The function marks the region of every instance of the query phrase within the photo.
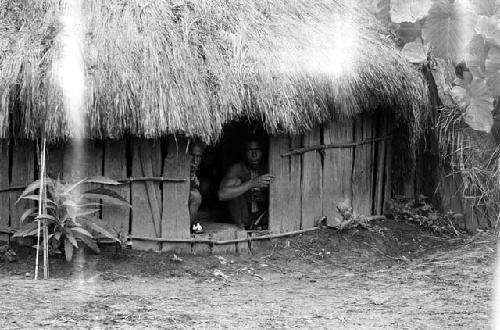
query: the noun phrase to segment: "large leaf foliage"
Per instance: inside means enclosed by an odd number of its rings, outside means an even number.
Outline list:
[[[432,4],[432,0],[408,0],[404,1],[395,1],[391,2],[390,7],[390,16],[393,23],[411,22],[415,22],[421,19],[426,16]]]
[[[496,47],[493,47],[489,49],[487,58],[485,62],[485,71],[487,79],[488,86],[492,95],[496,96],[500,96],[500,48]]]
[[[465,57],[465,51],[467,46],[474,34],[474,29],[476,18],[473,13],[467,10],[467,6],[461,1],[457,1],[451,2],[447,0],[436,0],[433,4],[428,13],[423,31],[424,40],[430,43],[433,49],[433,54],[438,57],[442,57],[456,61],[462,61]]]
[[[397,37],[403,54],[411,63],[422,64],[431,59],[430,65],[438,88],[439,96],[443,104],[460,106],[465,122],[474,129],[489,132],[493,121],[492,108],[492,100],[496,99],[500,100],[500,0],[362,0],[369,10],[385,24],[388,20],[392,30]],[[460,62],[465,62],[465,67],[455,71],[451,66],[458,66]],[[448,79],[451,74],[455,79]],[[470,78],[464,79],[464,75]]]
[[[50,246],[58,250],[58,246],[64,246],[66,259],[70,261],[73,256],[74,248],[78,248],[78,242],[82,242],[95,251],[100,252],[94,238],[98,235],[113,239],[117,238],[106,229],[106,225],[95,216],[100,210],[102,202],[117,205],[131,207],[128,202],[115,192],[104,188],[96,188],[83,192],[84,185],[91,182],[96,183],[116,185],[121,183],[107,178],[99,177],[68,184],[61,181],[48,178],[45,180],[47,212],[42,218],[47,221],[50,233]],[[21,223],[28,222],[14,236],[28,236],[37,235],[39,226],[37,221],[38,207],[26,209],[21,216]],[[39,200],[40,181],[38,180],[29,185],[22,193],[19,199]]]
[[[418,38],[418,39],[410,43],[408,43],[403,47],[402,52],[403,54],[409,62],[416,64],[421,64],[426,62],[427,60],[427,51],[425,46],[420,38]]]
[[[492,16],[496,15],[499,11],[500,9],[500,1],[498,0],[470,0],[470,3],[475,13],[482,16]]]

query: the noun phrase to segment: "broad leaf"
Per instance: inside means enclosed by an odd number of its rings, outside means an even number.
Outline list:
[[[13,236],[14,237],[21,237],[30,236],[38,233],[38,223],[36,222],[31,222],[16,232]]]
[[[89,210],[77,212],[74,215],[75,219],[76,218],[82,217],[94,214],[99,212],[101,210],[97,209],[92,209],[94,210]]]
[[[500,48],[496,47],[489,48],[488,55],[485,65],[485,72],[489,89],[494,97],[500,97]]]
[[[27,195],[23,197],[21,198],[23,199],[30,200],[39,201],[39,195]],[[49,198],[46,198],[47,203],[54,204],[55,204],[54,201]],[[16,202],[17,204],[17,201]]]
[[[470,99],[470,103],[466,110],[465,120],[468,125],[475,130],[483,131],[489,133],[493,124],[493,117],[492,112],[494,107],[493,98],[490,93],[485,80],[483,79],[475,79],[471,82],[469,91]]]
[[[375,16],[382,22],[385,24],[389,24],[390,22],[390,0],[378,0],[378,2],[377,7],[378,11]]]
[[[72,184],[66,186],[66,187],[63,192],[63,195],[66,195],[75,189],[83,183],[87,179],[82,179]]]
[[[92,234],[85,229],[81,227],[71,227],[71,231],[72,229],[74,236],[76,232],[89,237],[92,237]]]
[[[485,38],[486,42],[492,45],[500,47],[500,19],[497,17],[491,17],[479,16],[477,20],[476,28],[476,32],[481,35]]]
[[[470,2],[472,6],[473,11],[478,15],[487,16],[492,16],[498,13],[500,8],[500,1],[498,0],[470,0]]]
[[[92,199],[101,199],[105,202],[122,206],[126,206],[131,208],[131,206],[124,198],[114,191],[108,189],[102,188],[97,188],[84,192],[81,196],[83,197],[81,198]]]
[[[118,181],[106,177],[98,176],[97,176],[95,177],[90,178],[84,181],[87,183],[92,183],[108,185],[119,185],[123,184]]]
[[[70,229],[65,231],[65,236],[67,241],[68,240],[73,246],[78,247],[77,241],[76,240],[72,232],[72,229],[74,228],[70,228]]]
[[[66,238],[64,241],[65,256],[68,263],[69,262],[70,262],[73,256],[73,247],[72,242],[71,242]]]
[[[40,180],[36,180],[26,187],[18,199],[17,199],[16,203],[19,202],[20,199],[22,199],[35,191],[40,188]],[[52,187],[53,187],[53,180],[49,178],[45,178],[45,185],[47,188]]]
[[[457,0],[453,2],[446,0],[436,0],[433,4],[430,10],[423,29],[423,36],[425,43],[429,42],[433,49],[434,56],[450,59],[459,62],[465,58],[466,47],[474,36],[475,16],[467,8],[463,1]]]
[[[95,252],[99,254],[100,250],[96,243],[94,239],[87,236],[79,233],[75,233],[75,237],[79,240],[81,241],[85,244]]]
[[[22,224],[28,217],[32,216],[36,216],[37,214],[38,207],[34,207],[32,208],[26,209],[23,213],[20,218],[20,223]]]
[[[371,13],[380,20],[383,24],[388,24],[390,20],[390,0],[359,0],[359,3],[366,7],[370,13]]]
[[[390,9],[390,14],[392,22],[396,23],[409,22],[415,22],[421,19],[426,16],[432,4],[432,0],[391,0]]]
[[[78,203],[72,200],[66,199],[62,204],[62,205],[73,209],[76,210],[88,208],[93,208],[102,206],[100,205],[102,204],[98,202],[84,203]]]
[[[472,39],[470,43],[468,44],[467,49],[465,60],[467,66],[471,71],[475,77],[481,77],[484,71],[484,65],[487,54],[485,47],[485,38],[481,35],[475,35]]]
[[[427,52],[423,44],[421,39],[417,38],[414,42],[408,43],[403,47],[402,52],[402,53],[410,63],[419,64],[425,63],[427,60]]]
[[[108,238],[112,239],[116,239],[116,237],[107,230],[104,227],[104,223],[101,221],[97,219],[92,219],[86,218],[86,220],[85,225],[89,228],[103,235]]]
[[[49,214],[43,214],[41,215],[36,217],[35,219],[40,220],[47,220],[51,221],[58,222],[56,217],[53,216]]]

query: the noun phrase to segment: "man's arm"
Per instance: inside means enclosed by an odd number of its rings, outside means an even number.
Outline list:
[[[236,164],[231,167],[221,182],[218,193],[219,200],[224,201],[233,199],[242,195],[252,188],[257,187],[267,187],[271,182],[272,176],[268,174],[263,175],[253,179],[243,182],[240,176],[242,171],[241,164]]]

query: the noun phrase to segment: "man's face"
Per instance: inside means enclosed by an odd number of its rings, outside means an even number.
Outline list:
[[[204,150],[204,149],[202,146],[198,145],[194,145],[191,151],[191,163],[190,168],[191,166],[191,171],[194,172],[197,170],[200,163],[201,162]]]
[[[260,166],[263,156],[263,152],[261,144],[257,141],[251,141],[246,145],[245,156],[247,161],[249,165],[253,168],[257,168]]]

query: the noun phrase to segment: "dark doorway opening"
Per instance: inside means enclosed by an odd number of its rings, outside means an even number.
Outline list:
[[[228,201],[220,201],[218,194],[221,182],[229,170],[237,164],[241,164],[245,163],[245,154],[246,146],[249,140],[257,140],[261,142],[263,158],[261,164],[263,172],[267,173],[268,167],[268,151],[269,137],[265,131],[261,122],[248,120],[239,122],[232,122],[225,125],[220,139],[218,143],[212,146],[207,146],[204,153],[196,174],[200,183],[199,190],[202,196],[202,202],[196,217],[196,221],[201,223],[204,228],[215,227],[211,224],[235,224],[234,213],[229,212]],[[263,217],[260,222],[251,229],[267,229],[267,218],[262,222]]]

